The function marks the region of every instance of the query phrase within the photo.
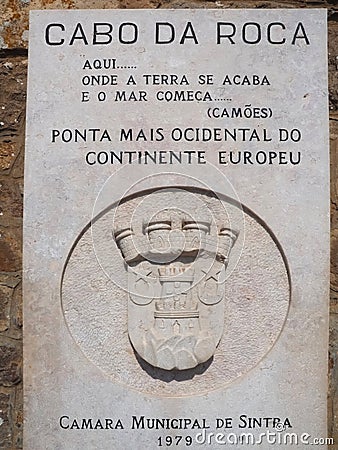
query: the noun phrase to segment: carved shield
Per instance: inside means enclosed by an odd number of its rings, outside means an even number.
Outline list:
[[[176,369],[181,370],[190,369],[210,359],[215,351],[223,333],[225,303],[225,273],[231,248],[236,240],[236,233],[226,228],[212,227],[210,223],[201,220],[188,221],[177,211],[173,220],[171,211],[169,216],[147,224],[139,235],[135,234],[131,228],[122,228],[115,231],[115,239],[125,260],[128,277],[128,332],[131,343],[138,355],[153,366],[168,370]]]

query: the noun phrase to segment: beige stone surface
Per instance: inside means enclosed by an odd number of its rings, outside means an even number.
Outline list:
[[[7,49],[0,52],[0,81],[1,85],[0,94],[1,104],[6,110],[0,110],[1,120],[5,125],[0,128],[0,138],[14,143],[15,152],[18,156],[11,168],[1,173],[1,184],[11,184],[11,190],[1,191],[1,227],[16,229],[21,227],[21,217],[23,162],[23,148],[25,109],[25,98],[27,63],[27,40],[22,40],[23,31],[27,30],[28,16],[28,8],[26,3],[20,2],[7,2],[3,1],[0,14],[6,23],[4,38]],[[335,285],[337,252],[335,248],[336,236],[337,197],[333,188],[331,195],[332,232],[331,307],[330,366],[329,364],[330,384],[328,403],[329,421],[328,436],[334,436],[338,443],[337,424],[337,354],[338,350],[336,332],[337,298]],[[333,186],[337,179],[335,169],[337,165],[336,161],[337,85],[337,25],[334,1],[329,3],[328,23],[329,33],[328,39],[329,49],[329,76],[331,127],[331,177]],[[0,440],[2,448],[11,449],[23,448],[20,435],[22,430],[22,412],[20,384],[10,387],[2,387],[1,391],[6,399],[1,408],[3,412],[1,417],[6,422],[0,429]],[[15,294],[11,298],[11,324],[9,329],[1,333],[9,343],[12,338],[20,339],[22,322],[20,284],[15,289]],[[17,277],[20,282],[20,275],[13,266],[13,249],[4,243],[1,264],[1,279],[4,283],[8,283],[8,275]],[[223,1],[222,6],[227,7],[266,7],[269,2],[235,2]],[[183,7],[192,7],[205,6],[204,2],[176,2],[174,6]],[[311,2],[288,2],[286,6],[291,7],[312,8]],[[19,245],[15,249],[19,265],[21,260],[21,249]],[[149,7],[170,7],[169,1],[156,5],[149,5]],[[268,5],[273,8],[283,6],[282,2],[272,2]],[[143,2],[127,3],[131,7],[142,7]],[[14,189],[18,199],[13,204],[12,195]],[[105,2],[101,1],[97,6],[102,8],[106,7]],[[21,237],[19,232],[15,237],[20,243]],[[120,2],[121,7],[125,7],[127,2]],[[18,346],[22,345],[19,339]]]
[[[248,104],[271,107],[274,117],[258,123],[272,135],[272,143],[250,142],[250,151],[283,150],[276,131],[280,127],[298,127],[302,129],[302,143],[287,143],[287,151],[304,152],[300,166],[269,165],[216,167],[219,149],[242,151],[248,149],[247,142],[194,144],[194,148],[207,148],[207,165],[177,165],[169,167],[143,164],[118,166],[84,164],[86,151],[161,149],[191,150],[191,143],[169,141],[170,131],[175,127],[217,126],[217,119],[206,118],[204,102],[178,105],[170,103],[160,104],[154,99],[158,86],[147,86],[149,104],[115,103],[79,105],[79,86],[84,58],[94,58],[98,53],[89,47],[79,54],[80,46],[49,49],[33,44],[31,48],[31,65],[26,163],[25,272],[25,359],[31,363],[26,372],[26,402],[25,445],[28,450],[47,444],[52,448],[108,448],[122,446],[156,448],[159,431],[138,432],[131,425],[131,416],[206,418],[214,432],[217,417],[231,416],[238,432],[240,414],[261,418],[273,414],[284,419],[288,416],[296,433],[311,431],[314,436],[326,436],[326,374],[323,369],[327,362],[328,202],[328,173],[326,115],[325,69],[322,58],[326,47],[325,36],[320,35],[326,21],[319,11],[286,11],[284,19],[291,28],[301,17],[310,33],[311,49],[298,45],[290,51],[269,49],[266,44],[249,49],[242,47],[241,59],[230,45],[224,58],[222,49],[208,46],[155,49],[150,46],[152,14],[122,11],[113,15],[125,21],[137,17],[142,26],[143,43],[119,53],[123,66],[136,62],[132,73],[139,79],[147,71],[185,71],[192,81],[195,73],[213,73],[218,81],[210,90],[214,99],[220,99],[219,81],[224,72],[236,69],[241,73],[258,66],[265,69],[272,81],[269,87],[229,88],[227,93],[239,107]],[[144,190],[163,187],[197,189],[201,184],[227,198],[227,203],[243,203],[245,223],[242,246],[233,247],[234,254],[241,249],[229,274],[229,316],[232,329],[227,323],[214,359],[206,370],[169,380],[163,380],[158,370],[147,371],[137,359],[129,341],[125,292],[112,286],[110,282],[120,275],[127,282],[122,260],[114,243],[109,208],[124,196],[141,197]],[[114,432],[109,443],[101,430],[86,435],[59,427],[59,418],[65,414],[70,417],[111,417],[124,423],[126,429]],[[102,143],[50,142],[51,129],[95,127],[99,125],[112,133],[112,143]],[[156,12],[157,20],[175,20],[180,28],[188,16],[198,24],[199,37],[204,42],[210,38],[214,18],[224,19],[223,11]],[[120,143],[117,138],[119,128],[158,127],[162,125],[167,141],[163,143]],[[32,42],[38,42],[45,24],[55,19],[54,13],[38,14],[31,32]],[[264,22],[280,20],[280,11],[251,11],[251,19]],[[90,27],[91,13],[99,20],[107,19],[108,12],[88,12],[83,19],[86,29]],[[290,308],[283,328],[288,302],[286,263],[289,269],[291,288]],[[231,11],[226,16],[238,21],[247,20],[247,12]],[[83,13],[71,12],[64,19],[68,29]],[[279,298],[281,302],[272,306],[268,297]],[[255,127],[253,120],[244,120],[245,124]],[[85,276],[88,267],[92,268],[88,280]],[[237,119],[232,122],[238,126],[244,122]],[[134,210],[133,203],[127,204],[126,209]],[[48,54],[49,66],[42,64]],[[41,121],[48,132],[41,132]],[[227,205],[229,213],[237,211]],[[245,320],[251,315],[253,324]],[[105,328],[106,319],[112,324]],[[224,364],[225,355],[231,359]]]

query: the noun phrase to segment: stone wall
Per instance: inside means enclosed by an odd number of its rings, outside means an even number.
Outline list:
[[[219,0],[215,1],[163,0],[94,0],[90,1],[82,0],[3,0],[0,15],[0,449],[22,449],[22,428],[23,424],[22,395],[22,292],[21,288],[23,176],[27,63],[28,14],[30,9],[109,8],[293,8],[328,8],[329,40],[329,80],[331,159],[331,216],[332,228],[331,243],[332,253],[331,276],[330,333],[328,412],[329,422],[328,436],[333,437],[338,446],[338,258],[338,93],[338,11],[333,8],[337,0],[319,0],[315,1],[301,0],[239,1]]]

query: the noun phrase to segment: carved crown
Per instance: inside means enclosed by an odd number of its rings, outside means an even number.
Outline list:
[[[133,227],[121,225],[116,226],[113,233],[116,243],[126,263],[130,263],[134,261],[149,259],[161,263],[167,262],[168,255],[172,258],[176,256],[196,256],[200,252],[205,252],[210,254],[214,254],[215,258],[223,262],[227,262],[231,249],[237,238],[238,232],[225,226],[221,226],[217,227],[206,221],[201,219],[192,220],[189,218],[181,217],[177,221],[177,214],[174,218],[170,217],[160,217],[156,218],[150,222],[143,222],[142,231],[134,232]]]

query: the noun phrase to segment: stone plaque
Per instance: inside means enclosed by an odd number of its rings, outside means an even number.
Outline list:
[[[326,14],[324,10],[212,10],[157,10],[35,11],[31,13],[25,183],[24,254],[24,312],[25,410],[24,449],[78,450],[182,448],[254,448],[303,448],[327,437],[326,424],[329,221]]]

